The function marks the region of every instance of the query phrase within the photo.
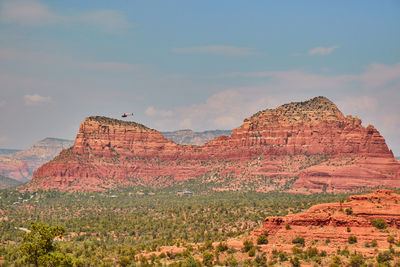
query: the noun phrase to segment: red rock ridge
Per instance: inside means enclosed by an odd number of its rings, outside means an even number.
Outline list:
[[[343,115],[331,101],[324,97],[317,97],[308,101],[288,104],[259,112],[244,120],[243,125],[233,130],[231,137],[221,136],[201,146],[179,145],[168,140],[159,132],[137,123],[99,117],[89,117],[82,122],[72,149],[62,151],[58,157],[38,169],[30,186],[48,189],[73,190],[101,190],[121,185],[138,185],[164,187],[183,180],[193,179],[199,176],[206,175],[208,179],[221,184],[216,190],[230,190],[239,188],[242,183],[258,182],[254,190],[265,191],[276,189],[267,184],[268,179],[279,179],[279,187],[284,190],[341,191],[363,186],[370,187],[385,185],[389,187],[400,186],[400,164],[394,159],[383,138],[373,126],[363,127],[359,119]],[[375,169],[368,168],[373,163]],[[286,184],[293,185],[289,189]]]
[[[400,195],[390,190],[377,190],[370,194],[351,196],[347,202],[327,203],[316,205],[301,213],[288,215],[284,217],[267,217],[262,228],[255,231],[253,236],[257,236],[264,232],[268,232],[270,242],[269,246],[289,251],[293,246],[292,239],[296,237],[304,237],[307,244],[311,244],[317,240],[322,240],[317,246],[322,246],[322,249],[333,250],[348,245],[348,236],[357,236],[358,240],[357,249],[365,249],[365,242],[370,242],[374,239],[378,241],[380,247],[386,248],[390,245],[387,241],[387,237],[391,235],[397,238],[400,236]],[[387,224],[388,230],[384,231],[380,231],[372,225],[373,220],[383,219]],[[329,245],[324,242],[327,238],[331,241]]]

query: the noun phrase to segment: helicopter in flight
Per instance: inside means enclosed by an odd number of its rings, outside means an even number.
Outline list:
[[[125,118],[129,116],[133,116],[133,113],[124,113],[120,116],[123,118]]]

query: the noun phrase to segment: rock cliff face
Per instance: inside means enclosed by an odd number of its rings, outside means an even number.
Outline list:
[[[0,156],[0,174],[20,181],[27,181],[31,179],[34,171],[39,167],[53,158],[62,150],[69,147],[73,146],[73,141],[61,139],[53,138],[46,138],[36,143],[31,147],[29,149],[17,151],[14,153],[9,153],[8,155]]]
[[[255,237],[265,232],[269,233],[270,247],[289,251],[293,246],[292,240],[296,237],[303,237],[308,245],[316,245],[325,250],[335,250],[340,247],[348,246],[348,238],[351,236],[356,236],[358,240],[357,244],[353,245],[351,249],[363,250],[367,253],[373,253],[373,249],[366,249],[365,242],[371,242],[374,238],[378,243],[380,248],[386,248],[390,245],[386,239],[391,235],[398,238],[400,234],[400,195],[390,190],[377,190],[370,194],[351,196],[348,201],[344,202],[319,204],[312,207],[307,211],[302,213],[288,215],[284,217],[267,217],[262,228],[254,232]],[[372,225],[377,220],[381,220],[385,222],[387,229],[386,231],[381,231]],[[316,240],[322,241],[318,244],[312,244]],[[328,239],[331,243],[324,242]]]
[[[35,172],[32,187],[51,188],[65,190],[102,190],[121,185],[137,185],[163,187],[182,181],[193,179],[208,183],[213,182],[215,190],[231,190],[250,189],[260,191],[267,191],[275,189],[300,192],[325,191],[340,191],[363,187],[385,186],[389,187],[400,186],[400,166],[387,146],[384,139],[373,126],[363,127],[360,119],[349,116],[345,117],[331,101],[324,97],[317,97],[307,101],[289,104],[259,112],[244,120],[243,125],[233,130],[231,136],[221,136],[201,146],[187,145],[179,145],[165,138],[161,133],[134,122],[129,122],[101,117],[89,117],[82,122],[73,147],[63,151],[52,161],[44,165]]]
[[[162,132],[162,133],[168,140],[172,140],[176,143],[183,145],[204,145],[205,143],[210,141],[217,137],[222,136],[230,136],[231,132],[231,130],[213,130],[201,132],[195,132],[191,130],[187,129],[185,130],[181,130],[170,132]]]

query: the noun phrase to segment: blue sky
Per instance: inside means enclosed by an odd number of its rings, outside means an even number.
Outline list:
[[[134,120],[159,130],[173,130],[188,128],[196,130],[231,129],[240,125],[245,117],[265,108],[273,108],[287,102],[305,100],[322,94],[333,100],[344,113],[360,116],[364,125],[372,124],[380,131],[395,154],[400,155],[400,106],[400,1],[164,1],[74,1],[0,0],[0,148],[25,148],[46,136],[73,139],[82,120],[89,115],[103,115],[118,118],[122,112],[134,112]]]

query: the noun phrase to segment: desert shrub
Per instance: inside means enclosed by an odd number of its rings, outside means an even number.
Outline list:
[[[371,246],[373,247],[377,247],[378,245],[376,238],[375,240],[374,238],[371,242]]]
[[[264,244],[268,244],[268,233],[265,232],[263,233],[262,234],[258,236],[257,240],[257,244],[260,245]]]
[[[304,251],[296,246],[293,246],[292,249],[293,254],[302,254],[303,252]]]
[[[254,261],[257,267],[258,266],[267,266],[267,261],[265,253],[261,254],[263,255],[257,255],[257,256]]]
[[[341,251],[340,252],[341,255],[348,257],[350,254],[350,250],[349,252],[348,248],[346,248]]]
[[[250,249],[248,252],[249,257],[254,257],[255,255],[255,248],[253,247],[251,248]]]
[[[290,224],[286,224],[285,227],[286,230],[290,230],[291,228]]]
[[[311,247],[309,248],[305,251],[306,255],[308,258],[312,258],[318,255],[318,249],[314,247]]]
[[[302,266],[300,264],[300,259],[296,256],[290,259],[290,263],[291,263],[293,267],[298,267]]]
[[[395,242],[395,238],[392,236],[388,236],[387,241],[392,244]]]
[[[211,253],[207,251],[205,251],[205,253],[204,251],[202,255],[203,261],[203,265],[206,266],[213,266],[214,255]]]
[[[357,237],[355,236],[349,236],[348,238],[348,242],[349,244],[353,244],[357,243]]]
[[[238,261],[231,255],[232,256],[228,257],[225,263],[226,266],[234,267],[239,265]]]
[[[393,260],[393,257],[389,251],[385,251],[383,252],[378,254],[378,256],[376,258],[377,262],[380,263],[385,263],[389,262]]]
[[[293,239],[292,242],[292,243],[298,245],[296,246],[300,246],[304,247],[305,245],[305,241],[304,237],[297,237]]]
[[[245,240],[243,243],[244,247],[243,248],[243,252],[249,252],[250,249],[254,247],[254,245],[252,241],[250,240]]]
[[[350,261],[348,265],[350,267],[360,267],[364,265],[365,264],[365,260],[363,256],[360,254],[356,254],[351,256]]]
[[[340,266],[342,263],[342,261],[340,257],[336,255],[334,255],[331,260],[331,264],[330,267],[333,263],[335,266]]]
[[[381,219],[376,219],[378,220],[374,220],[371,222],[372,226],[376,227],[378,229],[383,230],[381,229],[385,229],[387,228],[387,224],[386,224],[385,220]]]
[[[345,211],[347,215],[352,215],[353,213],[353,211],[351,207],[350,208],[346,208]]]
[[[283,262],[288,261],[288,258],[286,253],[282,251],[280,252],[278,253],[280,254],[278,254],[280,262]]]
[[[228,245],[225,243],[221,242],[217,245],[216,250],[218,252],[223,252],[228,250]]]

